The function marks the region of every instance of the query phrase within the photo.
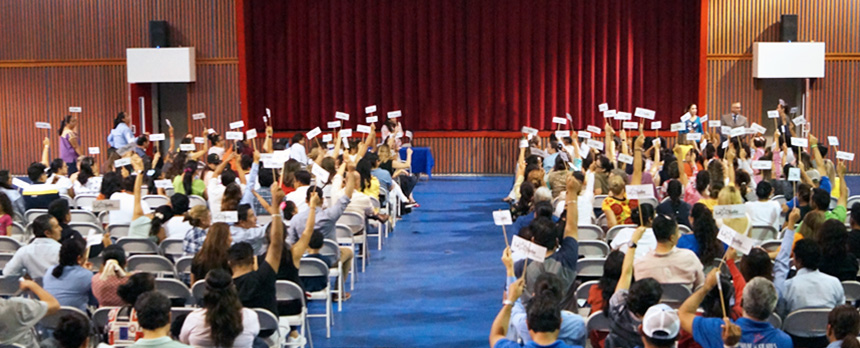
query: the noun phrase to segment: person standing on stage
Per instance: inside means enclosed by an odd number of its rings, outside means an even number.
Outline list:
[[[748,121],[746,117],[740,114],[741,110],[741,102],[734,102],[731,106],[731,113],[721,116],[721,122],[723,126],[727,126],[732,128],[741,127],[749,127]]]

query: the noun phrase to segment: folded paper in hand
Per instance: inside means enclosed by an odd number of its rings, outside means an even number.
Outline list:
[[[525,239],[515,235],[511,243],[511,252],[521,253],[527,257],[527,258],[537,262],[544,262],[547,248],[531,242]]]
[[[511,225],[513,221],[512,220],[512,216],[510,210],[505,210],[493,211],[493,216],[495,225],[500,226],[507,225]]]

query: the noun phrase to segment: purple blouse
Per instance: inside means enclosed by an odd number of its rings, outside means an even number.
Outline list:
[[[70,132],[65,135],[60,137],[60,144],[59,148],[60,152],[60,157],[64,162],[69,163],[74,163],[77,159],[78,155],[74,148],[69,140]],[[78,145],[80,145],[80,138],[77,138]]]

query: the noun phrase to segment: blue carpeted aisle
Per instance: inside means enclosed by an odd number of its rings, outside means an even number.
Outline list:
[[[421,181],[414,195],[421,207],[398,222],[395,233],[387,239],[382,251],[376,251],[376,239],[369,239],[373,246],[367,272],[360,273],[350,300],[345,303],[342,312],[336,314],[331,339],[325,339],[324,319],[312,318],[311,323],[315,347],[484,347],[488,345],[489,328],[500,306],[504,282],[504,270],[500,260],[504,242],[501,229],[493,224],[491,211],[507,206],[501,201],[512,183],[512,177],[435,177],[428,182]],[[319,312],[323,307],[311,306],[311,312]]]

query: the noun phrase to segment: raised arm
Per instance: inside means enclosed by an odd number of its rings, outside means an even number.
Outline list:
[[[376,124],[374,123],[369,127],[371,127],[371,131],[367,138],[365,140],[365,145],[366,149],[370,149],[374,147],[374,143],[376,142]]]
[[[716,268],[708,272],[704,285],[694,292],[691,296],[686,299],[678,310],[678,314],[681,321],[681,325],[682,329],[689,333],[693,333],[693,322],[696,316],[696,311],[708,292],[715,286],[717,281],[716,276],[718,269]]]
[[[233,160],[236,155],[235,153],[230,155],[228,159],[227,155],[222,161],[215,169],[213,172],[213,178],[219,178],[223,171],[229,163]]]
[[[522,293],[525,282],[522,277],[510,285],[507,295],[506,302],[494,320],[491,329],[489,339],[490,346],[491,348],[495,346],[497,342],[505,338],[507,334],[507,330],[509,326],[512,307]]]
[[[40,301],[45,302],[48,306],[45,316],[49,316],[58,313],[61,307],[57,299],[48,292],[41,287],[35,282],[31,280],[21,280],[19,286],[21,291],[29,291],[38,297]]]
[[[838,206],[842,206],[847,208],[848,191],[845,177],[846,171],[846,167],[843,161],[839,160],[837,164],[837,171],[840,181],[840,195],[838,198]]]
[[[298,241],[292,245],[291,250],[292,260],[296,268],[299,268],[301,259],[308,247],[309,240],[314,232],[316,208],[320,207],[321,201],[316,192],[315,191],[311,193],[309,208],[309,214],[307,218],[306,225]]]
[[[259,171],[259,165],[260,153],[255,150],[253,154],[253,162],[250,173],[250,182],[247,183],[241,199],[241,203],[246,204],[252,204],[256,192],[255,188]]]
[[[270,243],[268,247],[265,260],[277,274],[278,271],[284,246],[284,229],[283,220],[280,210],[279,212],[280,205],[284,198],[284,194],[279,185],[280,184],[275,183],[271,186],[272,198],[272,204],[269,210],[272,217],[271,224],[271,230]]]
[[[411,167],[411,163],[413,151],[411,147],[410,147],[406,149],[407,156],[405,161],[393,161],[391,166],[395,169],[407,169]]]
[[[625,255],[622,266],[622,272],[617,284],[615,292],[622,290],[628,290],[632,282],[633,270],[633,263],[636,249],[636,245],[644,233],[647,227],[642,226],[638,226],[634,232],[631,238],[632,245],[629,246]]]
[[[640,131],[634,142],[634,150],[633,173],[631,183],[633,185],[640,185],[642,181],[643,157],[645,136],[644,138],[644,132],[640,124]]]
[[[613,135],[614,137],[615,132],[610,123],[606,121],[605,128],[604,143],[605,143],[604,147],[605,153],[607,157],[611,162],[611,163],[616,164],[616,159],[614,145],[614,140]]]
[[[578,209],[577,205],[578,193],[581,188],[581,184],[573,175],[569,175],[567,179],[566,188],[567,192],[566,199],[566,206],[567,210],[565,230],[564,233],[564,237],[571,237],[578,240]]]
[[[826,175],[826,166],[824,161],[818,148],[818,138],[811,133],[808,136],[809,139],[810,151],[817,169],[822,173],[822,176]]]
[[[141,200],[142,202],[141,188],[144,176],[142,172],[138,171],[135,178],[134,193],[134,205],[133,210],[132,221],[144,215]]]
[[[622,129],[619,131],[619,135],[621,139],[621,153],[627,155],[629,155],[629,150],[627,142],[627,134],[626,130]],[[627,164],[622,162],[620,165],[621,170],[622,169],[626,169]]]
[[[266,153],[272,153],[273,151],[273,128],[270,126],[266,126],[265,133],[266,133],[266,137],[263,143],[262,150]]]
[[[49,156],[50,148],[50,138],[46,137],[43,140],[43,148],[41,156],[41,163],[47,167],[50,166],[50,160]]]

